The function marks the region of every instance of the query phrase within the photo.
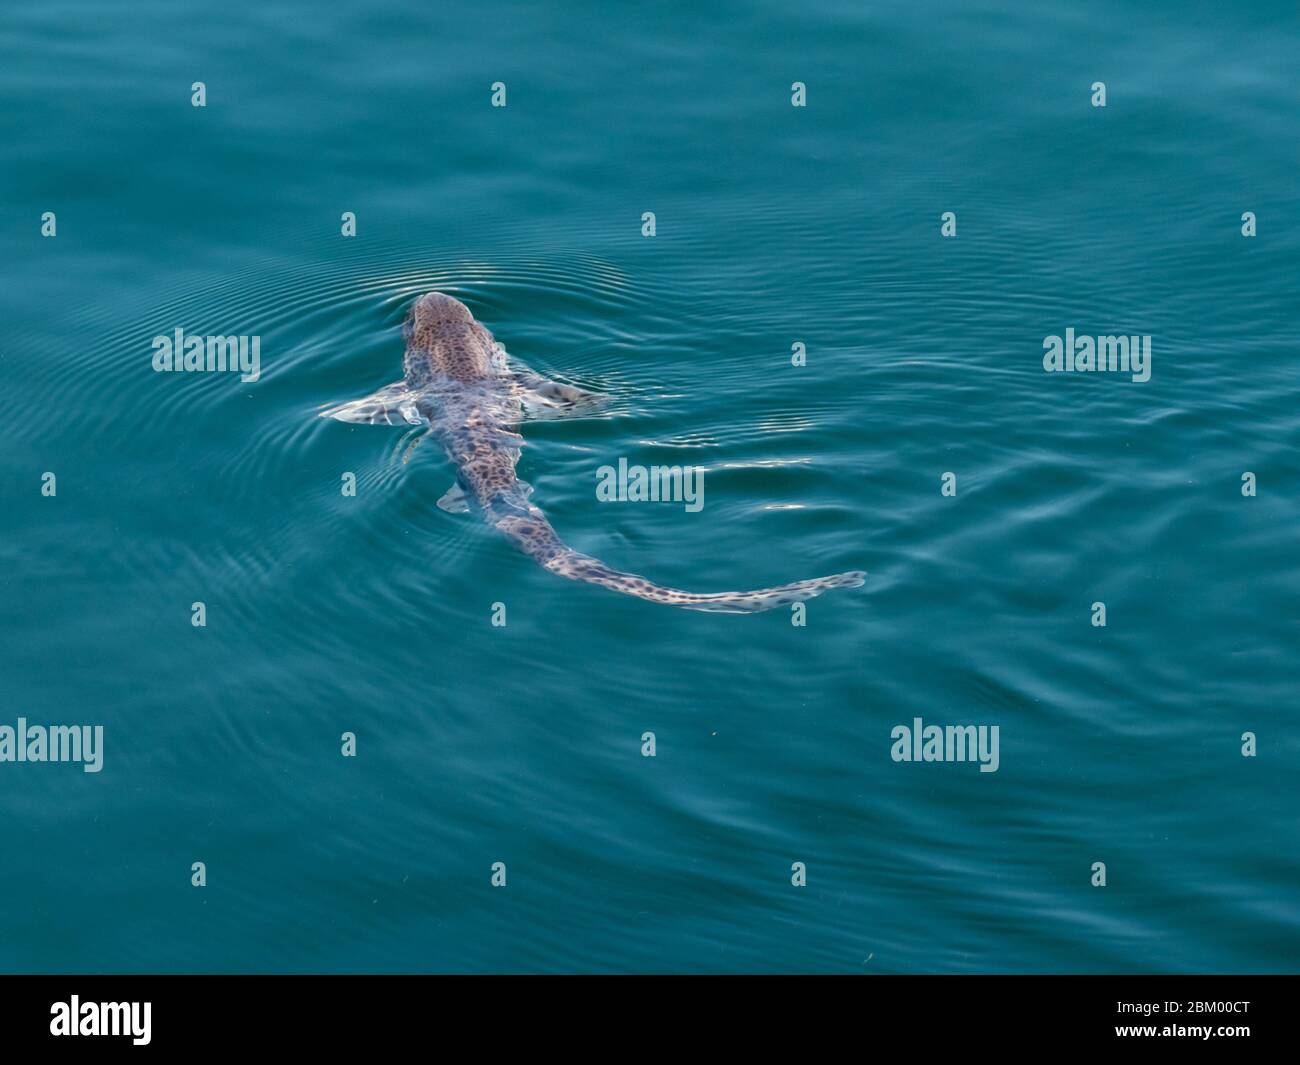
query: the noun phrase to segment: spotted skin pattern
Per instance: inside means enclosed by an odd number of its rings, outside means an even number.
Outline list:
[[[522,439],[514,429],[524,418],[521,378],[531,387],[540,382],[546,396],[575,401],[588,395],[572,387],[510,371],[502,348],[461,302],[444,294],[431,292],[414,301],[405,323],[404,382],[389,387],[371,397],[322,412],[324,416],[376,424],[427,424],[457,469],[457,482],[489,524],[550,572],[651,601],[703,611],[738,613],[758,612],[813,598],[831,589],[862,586],[866,573],[854,571],[746,592],[694,593],[659,586],[640,576],[618,571],[563,544],[541,510],[529,501],[530,488],[517,479],[516,470]]]

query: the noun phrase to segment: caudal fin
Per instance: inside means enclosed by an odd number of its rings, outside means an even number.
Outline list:
[[[774,587],[741,592],[695,593],[659,586],[640,576],[614,570],[595,559],[569,549],[542,564],[549,570],[565,577],[590,583],[650,601],[702,611],[729,613],[756,613],[816,597],[831,589],[862,586],[867,575],[864,571],[851,571],[834,575],[809,579]]]
[[[487,521],[550,572],[575,580],[596,584],[614,591],[651,601],[696,610],[729,613],[755,613],[813,598],[835,588],[862,586],[867,575],[864,571],[852,571],[773,587],[741,592],[695,593],[659,586],[640,576],[615,570],[596,559],[573,550],[562,542],[539,509],[528,502],[526,494],[513,490],[500,493],[484,512]]]

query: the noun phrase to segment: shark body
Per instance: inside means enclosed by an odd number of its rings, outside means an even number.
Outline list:
[[[862,586],[866,573],[854,571],[746,592],[694,593],[663,587],[637,575],[618,571],[565,545],[540,509],[530,501],[532,487],[515,476],[522,440],[516,428],[526,417],[580,414],[600,405],[600,395],[546,378],[507,360],[504,349],[460,301],[435,291],[416,299],[405,321],[404,378],[367,397],[327,409],[320,415],[358,424],[427,425],[457,470],[457,482],[437,503],[446,511],[465,512],[472,502],[486,522],[550,572],[643,599],[702,611],[753,613],[808,599],[833,588]]]

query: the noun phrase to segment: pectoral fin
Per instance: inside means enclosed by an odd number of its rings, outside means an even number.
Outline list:
[[[428,420],[416,406],[417,394],[412,392],[403,380],[384,387],[369,396],[326,409],[320,413],[320,417],[330,417],[350,423],[397,426],[428,424]]]
[[[531,419],[554,418],[581,416],[591,413],[604,403],[608,398],[600,394],[547,378],[527,368],[516,366],[512,376],[517,387],[525,415]]]

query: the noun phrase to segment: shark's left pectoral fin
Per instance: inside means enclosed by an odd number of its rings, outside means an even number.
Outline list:
[[[409,389],[405,381],[399,381],[384,387],[369,396],[338,405],[320,412],[320,417],[329,417],[351,423],[395,426],[428,424],[428,420],[416,406],[416,394]]]
[[[526,418],[535,419],[583,416],[592,413],[608,400],[606,396],[547,378],[527,368],[517,367],[512,374]]]

